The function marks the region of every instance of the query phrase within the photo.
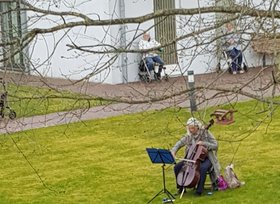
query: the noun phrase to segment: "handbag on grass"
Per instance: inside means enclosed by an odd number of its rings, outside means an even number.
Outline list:
[[[218,185],[218,190],[226,190],[228,188],[228,184],[222,175],[221,174],[218,178],[218,182],[217,187]]]
[[[227,166],[225,170],[225,179],[228,184],[228,187],[231,188],[236,188],[240,187],[240,186],[245,184],[245,182],[240,182],[240,181],[237,177],[235,173],[233,168],[233,164],[231,164]]]

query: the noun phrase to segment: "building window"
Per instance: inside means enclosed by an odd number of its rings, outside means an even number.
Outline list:
[[[22,48],[21,40],[23,33],[25,33],[27,29],[26,26],[26,12],[21,11],[21,4],[17,1],[0,1],[0,8],[1,16],[0,14],[1,28],[1,32],[0,39],[2,44],[1,49],[1,54],[0,59],[4,61],[0,63],[0,68],[5,70],[22,71],[26,71],[27,67],[26,64],[27,60],[27,48]],[[22,23],[25,22],[25,25]],[[17,43],[10,43],[15,42]]]
[[[176,44],[177,43],[172,41],[176,38],[176,21],[175,16],[169,16],[167,17],[163,17],[157,18],[153,21],[155,21],[155,32],[156,40],[163,44],[169,43],[174,42],[165,48],[164,47],[164,52],[161,57],[162,57],[165,62],[165,64],[173,64],[177,63],[177,59]],[[154,10],[155,12],[159,10],[167,9],[171,9],[175,8],[175,0],[154,0]]]

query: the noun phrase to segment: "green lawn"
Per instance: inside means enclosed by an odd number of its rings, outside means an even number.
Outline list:
[[[0,135],[1,148],[0,183],[0,203],[84,203],[100,203],[104,204],[121,203],[143,204],[148,202],[156,193],[162,189],[162,170],[160,164],[152,164],[145,150],[146,147],[171,148],[174,144],[185,132],[183,124],[190,115],[184,109],[166,109],[168,110],[127,115],[105,119],[27,131],[10,135]],[[279,145],[280,139],[279,135],[280,113],[277,108],[273,113],[273,121],[268,117],[271,112],[261,112],[268,107],[254,102],[237,103],[234,108],[239,111],[235,114],[236,122],[229,126],[214,125],[211,130],[219,141],[219,150],[218,155],[223,168],[233,160],[235,171],[241,180],[247,184],[238,189],[215,192],[212,196],[205,195],[200,198],[193,197],[191,189],[182,199],[176,199],[175,203],[279,203],[280,197],[279,185],[280,167],[278,154],[280,150]],[[169,191],[175,192],[175,180],[173,174],[173,166],[167,166],[166,173],[166,184]],[[205,121],[208,121],[211,109],[198,115],[206,115]],[[164,195],[160,195],[153,203],[160,203]],[[33,167],[29,165],[24,156],[29,160]],[[37,171],[43,183],[33,170]]]
[[[18,117],[26,117],[36,115],[41,115],[55,112],[66,111],[82,108],[89,108],[95,106],[107,104],[109,103],[105,101],[100,99],[95,99],[91,97],[83,95],[77,94],[72,93],[67,91],[59,91],[52,89],[34,87],[26,86],[17,86],[9,83],[8,88],[8,104],[12,109],[16,111]]]

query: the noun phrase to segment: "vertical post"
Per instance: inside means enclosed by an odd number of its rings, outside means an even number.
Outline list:
[[[266,56],[264,52],[263,54],[262,60],[263,66],[264,68],[266,65]]]
[[[125,52],[120,54],[121,60],[121,67],[122,73],[123,83],[127,83],[128,81],[127,58],[127,53]],[[123,49],[127,48],[126,47],[126,24],[121,24],[120,27],[120,47]],[[120,18],[125,18],[125,1],[123,0],[119,0],[119,6]]]
[[[196,111],[197,111],[197,108],[195,96],[195,86],[194,75],[194,71],[190,70],[192,71],[189,71],[187,72],[188,76],[188,86],[190,91],[189,92],[190,102],[190,106],[191,112]]]

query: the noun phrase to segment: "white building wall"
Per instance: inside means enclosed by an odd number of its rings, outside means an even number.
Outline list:
[[[56,77],[67,77],[71,79],[79,79],[89,77],[90,81],[116,84],[124,82],[122,70],[121,54],[101,55],[86,53],[76,54],[80,51],[70,50],[66,45],[73,42],[79,46],[105,44],[110,44],[118,48],[120,45],[120,25],[108,26],[90,28],[80,27],[74,28],[68,31],[59,31],[54,34],[49,34],[38,37],[31,46],[30,53],[32,61],[35,65],[36,69],[33,73],[39,72],[45,76]],[[70,0],[68,5],[59,4],[55,7],[49,9],[60,11],[70,11],[69,5],[75,5],[74,11],[77,11],[96,19],[98,14],[100,19],[107,19],[120,18],[119,0],[105,0],[101,1],[97,0],[89,1],[82,4],[75,4],[77,1]],[[135,17],[153,12],[153,1],[137,0],[139,1],[125,1],[125,17]],[[142,24],[138,28],[138,24],[130,24],[126,25],[126,39],[131,49],[138,49],[138,42],[142,36],[138,35],[150,27],[154,24],[153,20]],[[138,81],[138,64],[140,59],[140,55],[135,53],[128,53],[125,60],[127,64],[128,74],[127,82]],[[43,28],[47,28],[50,24],[49,20],[41,20],[37,22],[29,21],[29,30],[36,27]],[[99,67],[113,58],[114,63],[100,73],[94,67]],[[48,9],[48,4],[42,4],[40,8]],[[53,21],[61,21],[58,16],[57,18],[51,17]],[[27,16],[32,17],[35,13],[29,12]],[[154,34],[153,28],[150,32],[153,37]]]
[[[2,26],[0,26],[0,39],[2,39]],[[4,65],[5,64],[1,61],[0,62],[0,67],[3,67]],[[3,48],[1,45],[0,49],[0,53],[3,53]],[[4,60],[3,59],[3,54],[0,54],[0,60]],[[0,17],[0,23],[1,21],[1,15]]]
[[[138,71],[138,64],[141,58],[141,54],[137,53],[129,53],[122,55],[120,54],[116,64],[113,65],[112,69],[113,83],[121,83],[124,81],[123,76],[121,71],[122,69],[122,64],[125,64],[127,67],[127,82],[133,82],[139,80]],[[142,36],[143,31],[153,26],[154,22],[155,21],[151,20],[140,25],[136,24],[128,24],[125,26],[126,44],[128,47],[128,49],[138,49],[138,43]],[[140,0],[136,1],[125,1],[125,10],[124,17],[128,18],[140,16],[153,12],[153,1]],[[110,0],[110,13],[113,13],[113,18],[120,18],[119,0]],[[120,26],[115,26],[110,29],[111,36],[115,36],[110,40],[115,44],[120,44]],[[154,28],[150,32],[152,37],[154,35]],[[122,62],[122,57],[123,57],[125,62]]]
[[[133,49],[139,49],[138,47],[138,43],[142,36],[143,31],[144,31],[150,28],[149,32],[153,38],[155,36],[154,31],[153,24],[154,26],[154,19],[149,21],[142,24],[138,27],[138,24],[131,24],[127,25],[127,42],[130,43],[132,42],[131,47]],[[139,0],[137,1],[125,1],[126,5],[126,17],[135,17],[145,15],[153,12],[153,2],[152,0],[148,1],[144,0]],[[138,71],[138,64],[141,59],[141,54],[137,53],[130,53],[127,55],[128,73],[128,81],[130,82],[139,80]]]
[[[103,44],[110,44],[110,36],[108,27],[104,26],[105,27],[76,27],[72,29],[60,31],[50,34],[40,35],[35,39],[30,47],[30,56],[33,64],[35,64],[36,69],[31,72],[35,74],[39,72],[45,76],[56,77],[66,77],[72,79],[80,79],[84,77],[92,81],[97,81],[107,83],[112,83],[112,80],[110,76],[109,70],[100,73],[100,71],[96,68],[107,63],[110,58],[110,56],[87,53],[83,53],[75,50],[71,50],[66,45],[74,43],[78,46],[91,46]],[[81,1],[69,0],[67,5],[63,4],[58,4],[57,7],[53,6],[49,9],[60,11],[76,11],[87,15],[94,19],[109,19],[109,4],[108,0],[104,0],[82,1],[85,3],[81,3]],[[42,17],[40,21],[33,21],[32,17],[34,13],[28,11],[29,21],[29,29],[36,28],[34,27],[45,28],[50,27],[50,24],[56,25],[56,21],[60,22],[63,20],[58,17],[51,17],[52,21],[49,20],[49,17]],[[48,9],[48,3],[41,4],[41,8]]]
[[[178,59],[180,67],[181,73],[186,76],[188,71],[192,70],[196,74],[204,73],[213,71],[217,64],[217,60],[213,50],[215,50],[215,43],[210,43],[209,45],[203,46],[198,47],[197,44],[204,44],[210,41],[215,35],[215,30],[198,35],[195,39],[194,37],[187,38],[178,43],[178,50],[182,50],[178,52]],[[199,31],[199,30],[209,26],[214,25],[215,19],[215,14],[200,14],[202,15],[188,16],[177,16],[177,35],[180,36],[185,35],[194,31]],[[190,0],[186,1],[182,0],[176,0],[176,8],[185,8],[187,9],[208,6],[213,6],[216,1],[202,0],[199,1],[195,0]],[[187,21],[189,23],[186,25]]]
[[[190,49],[181,51],[178,52],[179,60],[179,64],[182,72],[185,76],[188,70],[193,70],[195,74],[198,74],[216,71],[218,61],[217,56],[215,51],[217,47],[215,40],[210,45],[197,47],[196,46]],[[177,29],[178,36],[185,34],[193,29],[197,30],[201,28],[205,25],[210,26],[209,22],[211,21],[215,22],[215,14],[203,14],[194,16],[193,19],[197,19],[197,22],[193,22],[193,26],[189,27],[190,26],[185,27],[183,26],[187,21],[192,20],[187,16],[177,16]],[[251,46],[250,43],[251,36],[242,35],[242,38],[244,38],[242,48],[244,50],[243,54],[245,63],[250,67],[255,67],[263,65],[262,55],[255,52],[254,51]],[[194,8],[206,6],[211,6],[215,5],[215,1],[203,0],[198,1],[196,0],[190,0],[186,1],[182,0],[176,0],[176,8]],[[199,43],[203,42],[203,43],[207,42],[207,39],[212,40],[215,36],[215,31],[211,31],[206,33],[194,40],[194,38],[189,38],[178,44],[178,48],[179,50],[183,48],[183,46],[190,47],[195,44],[195,41]],[[239,26],[250,25],[255,26],[255,22],[250,22],[250,18],[245,20],[237,20],[237,25]],[[257,7],[263,9],[269,5],[262,3],[262,0],[255,0],[250,2],[253,6],[259,6]],[[227,69],[226,61],[223,59],[220,61],[222,69]],[[272,60],[271,56],[266,56],[266,64],[271,64]],[[250,27],[247,31],[252,32],[254,31],[254,27]],[[244,1],[240,0],[239,3]]]
[[[38,67],[37,71],[41,74],[52,77],[67,77],[71,79],[80,79],[85,76],[91,81],[115,84],[126,82],[138,81],[138,65],[140,58],[140,54],[130,53],[123,55],[117,54],[117,57],[111,65],[106,66],[108,62],[116,54],[104,55],[99,55],[87,53],[80,53],[79,51],[71,50],[66,45],[74,42],[77,46],[108,44],[118,47],[120,46],[120,25],[111,26],[97,27],[92,28],[78,27],[67,31],[65,30],[50,34],[38,36],[36,40],[30,48],[30,55],[33,62]],[[201,42],[205,43],[210,40],[216,35],[214,30],[199,36],[196,38],[188,38],[178,43],[177,47],[180,51],[178,53],[180,63],[173,74],[176,75],[181,74],[186,75],[188,70],[193,70],[195,74],[215,71],[218,61],[214,51],[216,44],[214,41],[210,45],[198,47],[194,45]],[[101,19],[120,18],[119,0],[101,0],[83,1],[83,3],[76,3],[81,1],[69,0],[67,5],[60,4],[58,7],[51,7],[51,9],[59,11],[70,11],[69,5],[75,6],[74,10],[88,15],[94,19]],[[189,32],[193,29],[197,30],[202,29],[205,25],[209,26],[211,21],[214,23],[215,17],[215,13],[192,16],[176,16],[177,35],[180,36]],[[150,33],[154,37],[153,20],[140,25],[136,24],[128,24],[125,26],[126,36],[126,43],[132,49],[138,49],[138,43],[144,30],[151,28]],[[129,1],[125,0],[125,18],[141,16],[153,12],[153,0],[145,0]],[[176,8],[195,8],[198,6],[212,6],[216,2],[213,0],[187,0],[175,0],[176,4]],[[246,61],[249,66],[255,66],[262,65],[261,56],[253,52],[250,46],[244,52]],[[29,21],[29,28],[38,27],[49,27],[50,21],[42,19],[38,22]],[[127,66],[127,79],[123,79],[122,67],[125,63]],[[55,26],[55,20],[61,21],[60,17],[52,18]],[[191,26],[185,26],[185,23],[191,19]],[[104,71],[97,70],[101,65],[105,66]],[[43,3],[42,8],[47,9],[47,5]],[[29,12],[27,16],[31,17],[34,13]],[[269,63],[269,58],[266,62]]]
[[[248,42],[246,43],[245,41],[244,46],[249,46],[244,50],[245,61],[249,67],[255,67],[262,66],[263,64],[263,54],[257,53],[253,50],[251,44],[250,45],[251,36],[249,35],[243,35],[242,37]],[[237,23],[244,27],[245,25],[247,26],[247,30],[245,31],[252,33],[260,33],[264,32],[260,30],[259,29],[260,24],[257,23],[254,18],[247,18],[245,22],[243,21],[245,20],[241,20]],[[271,6],[271,2],[267,1],[259,0],[254,0],[252,1],[248,1],[247,0],[246,5],[252,7],[252,8],[268,10]],[[273,60],[273,56],[269,55],[265,55],[265,65],[270,65],[274,63]],[[271,25],[270,24],[268,25],[264,23],[262,23],[261,27],[266,27],[270,29],[271,29]],[[241,5],[244,4],[241,0],[238,0],[237,3]]]

